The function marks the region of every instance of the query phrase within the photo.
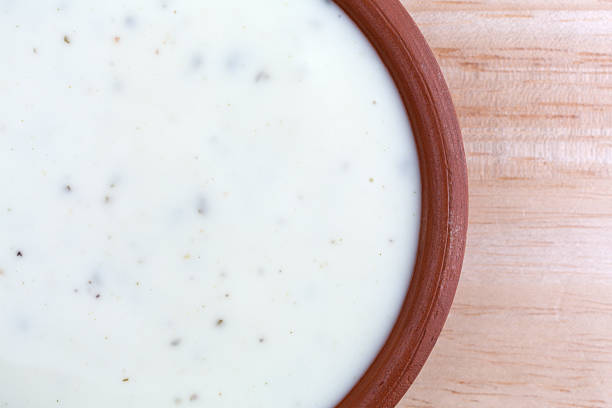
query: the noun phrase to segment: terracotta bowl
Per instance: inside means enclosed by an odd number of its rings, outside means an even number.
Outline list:
[[[338,408],[373,407],[378,408],[395,407],[417,376],[437,340],[450,309],[459,278],[465,246],[468,215],[468,191],[466,165],[460,129],[450,94],[434,56],[413,20],[398,0],[334,0],[338,5],[353,19],[374,46],[391,74],[400,93],[412,126],[419,156],[422,188],[422,213],[418,251],[413,277],[398,318],[385,344],[367,371],[346,397],[338,404]]]

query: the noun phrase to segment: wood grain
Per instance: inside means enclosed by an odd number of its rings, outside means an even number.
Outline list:
[[[408,0],[403,2],[427,38],[444,72],[456,106],[464,136],[470,183],[470,225],[464,269],[453,308],[437,345],[413,387],[398,408],[551,407],[612,408],[612,0]]]

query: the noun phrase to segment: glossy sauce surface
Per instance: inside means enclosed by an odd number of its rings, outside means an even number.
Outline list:
[[[418,238],[420,189],[417,155],[407,116],[391,79],[370,44],[344,13],[331,2],[317,0],[147,1],[70,1],[0,0],[0,387],[0,407],[36,408],[41,407],[331,407],[340,400],[366,369],[389,334],[409,283]]]

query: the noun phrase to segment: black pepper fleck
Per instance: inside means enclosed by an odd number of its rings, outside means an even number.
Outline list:
[[[196,54],[192,57],[191,62],[191,66],[193,69],[197,69],[201,67],[203,63],[203,59],[201,55],[197,54]]]
[[[179,338],[177,338],[173,340],[170,343],[170,345],[173,347],[177,347],[181,344],[182,340]]]
[[[22,251],[17,251],[16,256],[19,257],[23,257],[23,255]]]
[[[266,81],[270,79],[270,75],[266,72],[265,71],[261,71],[256,75],[255,79],[255,83],[256,82]]]
[[[96,294],[95,298],[96,296],[96,299],[99,299],[101,295],[100,294]]]
[[[131,28],[135,26],[136,25],[136,21],[134,17],[132,16],[127,16],[124,20],[124,22],[126,26]]]

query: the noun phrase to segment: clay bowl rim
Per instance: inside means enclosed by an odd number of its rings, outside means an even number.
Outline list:
[[[465,247],[468,218],[468,188],[466,162],[460,128],[450,94],[434,55],[413,20],[398,0],[334,0],[359,27],[375,48],[394,80],[403,101],[411,123],[418,151],[422,188],[421,223],[417,257],[411,282],[398,317],[388,338],[369,368],[336,408],[374,407],[379,408],[394,407],[401,399],[417,376],[434,346],[448,315],[459,279]]]

